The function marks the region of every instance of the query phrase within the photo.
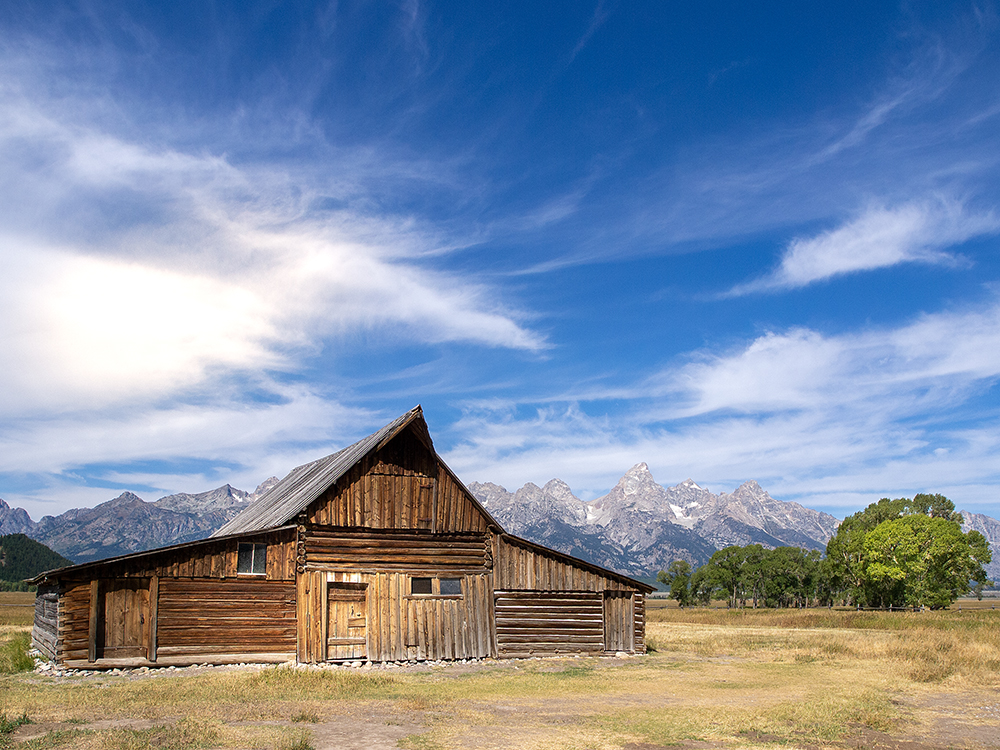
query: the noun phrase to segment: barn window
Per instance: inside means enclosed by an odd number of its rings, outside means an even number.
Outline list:
[[[462,597],[462,578],[457,578],[410,577],[410,596]]]
[[[238,548],[237,573],[243,574],[262,575],[266,574],[266,544],[239,543]]]

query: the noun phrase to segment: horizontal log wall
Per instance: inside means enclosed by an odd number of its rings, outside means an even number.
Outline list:
[[[89,636],[91,601],[91,581],[68,582],[63,588],[59,616],[57,656],[59,662],[70,660],[87,660],[89,651]]]
[[[294,583],[259,580],[207,580],[161,579],[159,589],[157,642],[157,659],[184,655],[281,653],[292,657],[296,647],[296,608]]]
[[[603,603],[601,594],[587,591],[560,592],[544,591],[499,591],[495,591],[497,655],[501,657],[519,657],[573,653],[604,653]]]
[[[354,466],[307,510],[307,522],[314,525],[333,527],[361,527],[377,529],[420,529],[443,533],[458,532],[486,532],[489,522],[472,497],[416,435],[407,429],[383,447]]]
[[[367,585],[367,659],[374,661],[457,659],[491,656],[492,651],[492,583],[489,573],[458,574],[453,572],[446,577],[461,577],[463,593],[461,597],[410,596],[410,574],[398,572],[363,573],[344,571],[310,570],[299,576],[299,661],[318,662],[326,659],[324,623],[324,592],[330,582],[359,583]]]
[[[326,570],[408,571],[420,574],[486,572],[486,534],[436,534],[413,532],[391,533],[356,530],[344,531],[308,527],[299,531],[300,563],[309,568],[322,568]]]
[[[612,590],[632,590],[633,586],[622,580],[600,573],[593,569],[575,564],[553,551],[543,551],[531,546],[522,544],[504,535],[496,536],[494,558],[494,572],[497,590],[597,591]]]
[[[34,623],[32,633],[32,645],[48,658],[54,660],[57,654],[58,634],[58,624],[59,592],[57,586],[39,586],[36,594],[35,605]]]

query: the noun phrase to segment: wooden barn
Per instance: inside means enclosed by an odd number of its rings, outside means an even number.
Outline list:
[[[437,455],[419,406],[356,444],[296,469],[208,539],[50,571],[31,581],[38,585],[33,642],[47,657],[70,668],[93,668],[245,662],[391,661],[644,651],[645,599],[652,586],[507,534]]]

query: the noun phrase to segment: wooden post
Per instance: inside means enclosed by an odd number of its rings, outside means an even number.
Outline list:
[[[320,646],[321,652],[318,661],[324,662],[329,659],[329,592],[330,584],[328,575],[324,573],[317,575],[323,578],[321,597],[321,629]]]
[[[157,639],[158,617],[158,587],[159,578],[155,574],[150,580],[149,597],[149,642],[147,652],[148,661],[155,662],[157,658]]]
[[[95,579],[91,581],[90,588],[90,601],[89,620],[88,643],[88,662],[95,662],[97,658],[97,643],[98,621],[99,614],[98,609],[99,581]]]

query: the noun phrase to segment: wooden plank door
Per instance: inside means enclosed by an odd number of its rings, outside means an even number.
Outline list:
[[[604,647],[606,652],[615,652],[622,651],[630,653],[634,651],[634,606],[632,593],[628,591],[621,591],[609,590],[604,592]]]
[[[99,588],[97,644],[99,648],[98,657],[108,659],[147,658],[150,628],[150,602],[149,579],[101,580]]]
[[[329,582],[327,592],[327,633],[326,656],[327,661],[362,659],[367,658],[367,583],[354,583]]]

